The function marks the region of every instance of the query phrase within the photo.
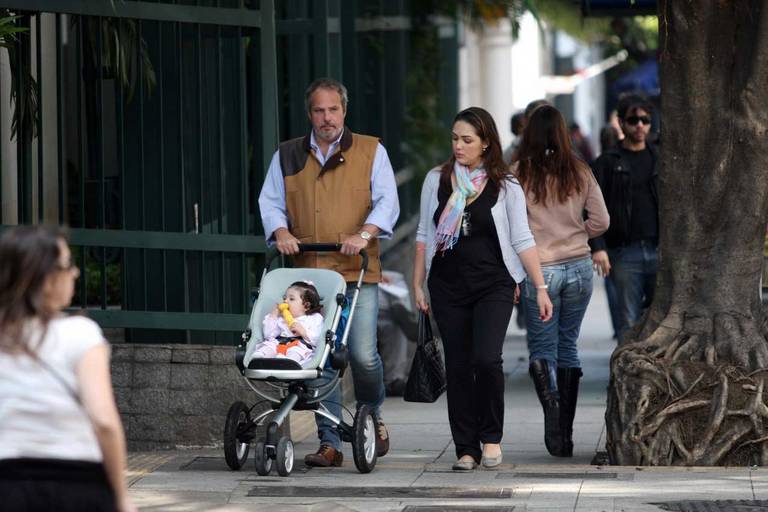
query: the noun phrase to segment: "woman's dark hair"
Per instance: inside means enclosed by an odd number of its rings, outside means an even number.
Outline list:
[[[307,315],[322,312],[322,305],[320,296],[315,286],[305,281],[297,281],[292,283],[289,288],[293,288],[300,291],[300,296],[306,310]]]
[[[547,100],[543,99],[537,99],[539,100],[534,100],[528,103],[524,111],[524,115],[525,115],[527,120],[533,114],[534,110],[541,106],[547,105],[552,106]]]
[[[516,112],[511,118],[510,124],[511,132],[516,136],[520,136],[524,128],[525,122],[525,114],[522,112]]]
[[[22,226],[9,229],[0,236],[0,351],[11,352],[29,351],[34,350],[29,340],[24,338],[24,326],[29,320],[36,319],[42,323],[42,334],[40,342],[44,337],[48,323],[58,312],[50,310],[45,301],[44,288],[47,279],[51,274],[60,270],[59,266],[60,250],[59,242],[68,240],[66,233],[61,227],[36,225],[34,226]]]
[[[483,155],[483,166],[491,183],[498,189],[503,188],[505,179],[509,174],[508,166],[503,159],[503,154],[496,125],[491,115],[485,110],[479,107],[471,107],[461,111],[455,116],[452,125],[459,121],[465,122],[471,125],[480,139],[488,143],[487,148]],[[455,162],[455,156],[452,154],[449,160],[444,163],[441,168],[441,181],[449,185]]]
[[[584,172],[587,166],[573,150],[566,124],[562,114],[552,105],[542,105],[534,110],[526,126],[521,144],[518,149],[518,159],[517,176],[525,192],[532,192],[534,202],[546,204],[549,190],[554,193],[557,201],[562,203],[573,193],[579,193],[583,185]]]

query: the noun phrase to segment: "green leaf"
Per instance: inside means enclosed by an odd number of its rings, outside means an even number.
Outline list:
[[[127,101],[131,102],[134,96],[139,72],[143,78],[141,85],[149,97],[156,86],[156,74],[148,52],[146,42],[139,34],[136,20],[131,19],[103,18],[92,18],[88,17],[85,26],[84,37],[86,46],[90,49],[90,65],[95,68],[101,65],[106,72],[112,75],[120,85]],[[102,36],[101,57],[100,63],[96,36],[100,31]],[[76,23],[81,24],[83,19],[78,16]]]
[[[0,11],[0,45],[5,48],[8,54],[11,73],[11,85],[10,98],[13,109],[11,124],[11,140],[31,141],[37,135],[37,121],[38,107],[37,84],[32,76],[29,62],[20,56],[19,37],[29,38],[29,32],[27,28],[19,25],[27,16],[11,15],[7,9]]]

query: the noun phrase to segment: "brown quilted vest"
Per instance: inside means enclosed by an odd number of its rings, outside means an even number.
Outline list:
[[[310,136],[289,140],[279,145],[280,159],[285,185],[287,210],[290,232],[302,243],[337,243],[352,235],[359,233],[372,208],[371,182],[372,168],[378,142],[378,138],[356,134],[345,128],[342,138],[333,155],[321,166],[310,146]],[[294,262],[297,267],[324,268],[342,273],[346,281],[357,281],[363,258],[328,252],[312,253],[296,255]],[[381,276],[379,239],[371,238],[366,249],[369,256],[369,266],[364,278],[365,283],[379,283]]]

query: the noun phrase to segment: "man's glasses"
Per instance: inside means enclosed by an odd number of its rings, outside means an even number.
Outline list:
[[[644,116],[629,116],[624,120],[628,124],[634,126],[642,122],[644,125],[650,125],[651,121],[650,117]]]

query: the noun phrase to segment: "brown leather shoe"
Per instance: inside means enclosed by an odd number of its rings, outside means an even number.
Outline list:
[[[304,460],[306,465],[312,467],[338,467],[342,466],[343,460],[343,456],[342,452],[337,450],[330,446],[322,444],[316,453],[308,454],[306,455]]]
[[[377,457],[383,457],[388,453],[390,446],[388,431],[381,417],[378,417],[376,421],[377,421],[376,432],[376,443]]]

